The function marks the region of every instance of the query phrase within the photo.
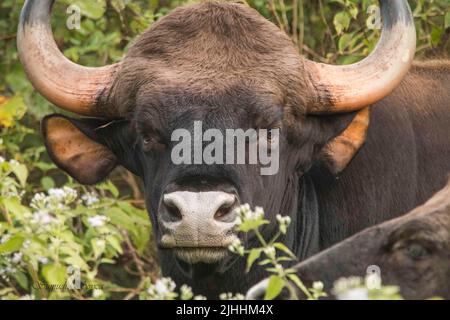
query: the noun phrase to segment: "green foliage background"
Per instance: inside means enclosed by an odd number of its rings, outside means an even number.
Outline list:
[[[53,165],[46,154],[39,132],[39,119],[56,109],[35,92],[28,81],[18,60],[15,39],[18,19],[24,0],[2,0],[0,4],[0,157],[17,161],[0,163],[0,240],[7,234],[10,239],[0,243],[0,298],[30,297],[35,298],[136,298],[150,280],[159,276],[153,245],[148,235],[151,229],[144,209],[139,182],[129,173],[122,169],[116,170],[109,181],[92,189],[78,185]],[[56,0],[53,16],[53,25],[56,41],[67,57],[78,63],[89,66],[99,66],[120,60],[136,36],[175,7],[197,1],[181,0]],[[366,24],[371,15],[370,6],[378,2],[373,0],[247,0],[248,4],[289,34],[301,54],[310,59],[327,63],[346,64],[360,60],[372,50],[378,40],[380,31],[369,29]],[[410,0],[414,15],[419,39],[417,53],[418,59],[448,57],[450,52],[450,0]],[[47,208],[53,216],[62,215],[59,227],[37,237],[32,237],[30,219],[36,212],[31,203],[35,194],[68,185],[78,191],[79,197],[68,204],[63,213],[57,206]],[[51,283],[63,279],[65,267],[75,264],[82,266],[83,280],[102,284],[103,291],[86,290],[77,293],[47,292],[32,287],[37,282]],[[77,4],[82,10],[81,30],[69,30],[66,26],[67,14],[66,9],[69,4]],[[12,265],[13,254],[23,252],[23,256],[14,273],[2,276],[1,271]],[[103,230],[88,224],[88,219],[100,215],[107,216],[109,220]],[[81,199],[86,194],[101,198],[95,205],[88,205]],[[36,250],[28,251],[23,249],[23,242],[30,238]],[[98,240],[107,242],[101,249],[96,244]],[[36,260],[37,256],[44,258],[45,263]],[[55,240],[59,251],[55,252]]]

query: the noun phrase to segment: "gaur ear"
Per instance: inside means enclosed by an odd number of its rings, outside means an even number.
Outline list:
[[[368,107],[358,112],[351,123],[348,126],[342,133],[327,143],[320,153],[320,161],[336,176],[344,170],[364,144],[366,139],[370,120],[370,112]]]
[[[97,183],[102,180],[116,167],[118,160],[116,156],[104,145],[100,143],[101,139],[96,133],[96,129],[107,124],[108,121],[97,119],[92,119],[76,120],[60,115],[51,115],[44,118],[41,125],[41,129],[44,137],[47,150],[51,158],[55,163],[59,167],[65,171],[80,183],[89,185]]]

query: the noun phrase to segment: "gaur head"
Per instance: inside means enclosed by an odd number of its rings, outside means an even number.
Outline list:
[[[154,24],[137,39],[121,62],[101,68],[87,68],[68,61],[60,52],[54,41],[50,25],[51,0],[27,0],[23,10],[18,35],[18,48],[26,73],[37,91],[57,106],[86,118],[71,118],[60,115],[50,115],[43,120],[42,129],[50,156],[59,167],[83,184],[94,184],[106,178],[116,166],[121,165],[141,178],[145,187],[145,197],[160,251],[163,269],[180,268],[187,273],[207,265],[207,273],[227,270],[232,260],[226,248],[237,237],[233,230],[234,208],[243,203],[264,207],[270,219],[278,213],[294,216],[301,205],[299,181],[315,162],[321,161],[335,173],[343,170],[364,142],[369,118],[367,106],[387,96],[400,82],[410,67],[415,50],[416,35],[410,10],[406,0],[380,1],[384,23],[382,38],[374,52],[358,64],[346,66],[332,66],[306,60],[299,55],[289,37],[247,4],[212,1],[178,8]],[[174,163],[172,154],[181,136],[174,138],[174,132],[195,133],[194,122],[201,122],[200,134],[212,128],[226,135],[226,129],[280,129],[276,139],[269,135],[247,144],[265,144],[280,153],[278,171],[271,175],[261,175],[262,164]]]
[[[313,281],[322,281],[325,285],[325,290],[329,292],[333,286],[333,282],[342,277],[359,276],[364,276],[372,271],[380,272],[381,280],[384,285],[395,285],[400,288],[402,296],[407,299],[426,299],[434,297],[450,299],[450,183],[445,188],[439,192],[427,202],[406,215],[367,229],[340,243],[304,261],[295,267],[299,276],[306,285],[311,286]],[[267,279],[249,290],[248,297],[254,299],[263,298],[267,284]],[[284,291],[283,296],[288,299],[289,294]]]

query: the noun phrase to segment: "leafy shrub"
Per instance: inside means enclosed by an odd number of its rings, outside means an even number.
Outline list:
[[[106,298],[122,287],[109,279],[104,278],[100,269],[104,265],[118,263],[119,256],[123,254],[123,248],[127,242],[136,253],[143,255],[149,241],[150,225],[146,212],[131,205],[127,202],[117,198],[119,191],[110,183],[104,183],[91,192],[87,192],[81,188],[76,189],[66,186],[59,189],[51,188],[46,192],[34,194],[28,202],[23,201],[29,197],[24,189],[28,172],[25,166],[14,160],[7,161],[0,157],[0,207],[4,220],[0,224],[0,298],[19,298],[26,294],[36,299],[87,298]],[[68,279],[70,267],[79,270],[82,286],[77,290],[53,290],[55,285],[65,285]],[[111,197],[99,197],[100,192],[108,192]]]
[[[5,298],[137,298],[152,298],[163,286],[157,283],[158,269],[151,239],[151,228],[145,212],[139,184],[133,176],[123,170],[116,170],[109,181],[92,189],[74,183],[70,177],[55,168],[46,154],[44,144],[39,133],[39,119],[56,109],[33,90],[18,60],[15,39],[19,16],[24,0],[1,0],[0,8],[0,156],[4,159],[0,165],[0,268],[0,297]],[[66,56],[78,63],[88,66],[97,66],[118,61],[138,34],[175,7],[195,1],[187,0],[94,0],[56,0],[53,18],[53,26],[56,40]],[[307,58],[328,63],[351,63],[367,55],[374,46],[379,36],[379,29],[368,30],[366,24],[371,15],[369,8],[377,1],[369,0],[247,0],[249,4],[288,33],[301,53]],[[411,0],[419,36],[418,57],[449,54],[450,46],[450,3],[446,0]],[[67,274],[63,269],[73,265],[79,266],[83,282],[98,285],[102,288],[75,292],[46,292],[41,288],[33,288],[33,284],[59,282]],[[81,30],[69,30],[66,26],[67,14],[66,9],[68,4],[77,4],[82,10]],[[280,280],[293,275],[286,271],[276,271],[276,259],[267,264],[274,268],[272,272],[274,287],[279,287]],[[239,249],[254,260],[257,255],[271,255],[273,251],[263,246],[258,250]],[[187,288],[182,288],[177,298],[189,297]],[[231,294],[225,294],[224,298],[240,298]],[[36,221],[48,222],[40,226]],[[286,251],[284,260],[290,256]]]

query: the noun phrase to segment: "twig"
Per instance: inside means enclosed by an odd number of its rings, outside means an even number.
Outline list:
[[[0,36],[0,40],[2,41],[14,39],[16,38],[16,34],[10,34],[12,35],[8,35]]]
[[[143,267],[145,265],[139,257],[131,241],[127,232],[123,230],[122,233],[124,237],[125,241],[126,244],[130,252],[137,269],[141,278],[145,278],[146,274]]]

